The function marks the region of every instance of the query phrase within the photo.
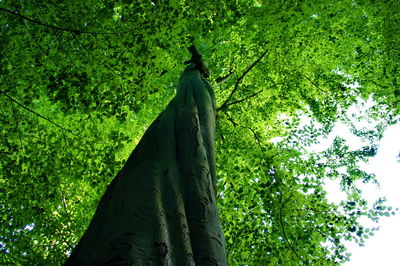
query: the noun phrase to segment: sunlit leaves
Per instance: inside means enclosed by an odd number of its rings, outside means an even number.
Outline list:
[[[177,79],[189,54],[186,48],[193,39],[209,68],[212,82],[230,74],[229,80],[215,86],[218,107],[228,99],[228,105],[218,112],[216,136],[219,206],[226,237],[230,264],[271,265],[331,264],[348,260],[342,240],[355,240],[362,244],[375,229],[364,228],[358,221],[361,216],[375,220],[394,213],[380,200],[372,206],[366,203],[356,185],[358,181],[375,182],[374,176],[360,170],[359,163],[375,155],[378,148],[376,144],[386,126],[396,122],[395,115],[399,109],[398,68],[398,10],[396,1],[272,1],[81,1],[11,1],[3,0],[0,7],[32,19],[30,20],[0,10],[0,82],[1,128],[0,204],[2,264],[60,264],[78,240],[89,221],[101,194],[120,168],[146,129],[174,95]],[[364,140],[362,147],[353,150],[342,138],[336,138],[328,149],[310,154],[307,149],[328,134],[337,120],[344,121],[356,136]],[[349,198],[337,206],[328,202],[324,184],[326,178],[338,180]],[[377,104],[364,113],[346,121],[346,109],[361,98],[368,99],[372,95]],[[241,81],[232,97],[228,98],[240,76],[265,51],[265,55]],[[10,101],[4,93],[37,113],[58,124],[61,128]],[[353,120],[377,120],[375,128],[358,127]],[[309,123],[302,125],[306,116]]]

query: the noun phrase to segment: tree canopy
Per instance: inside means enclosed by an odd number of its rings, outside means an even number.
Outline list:
[[[371,205],[363,198],[356,181],[377,182],[374,176],[361,170],[358,163],[376,154],[377,142],[386,126],[395,123],[400,107],[399,66],[400,18],[398,1],[349,0],[335,1],[275,1],[257,0],[221,1],[107,1],[20,1],[2,0],[0,4],[0,99],[1,111],[0,220],[0,263],[5,264],[59,264],[65,260],[87,227],[100,197],[152,121],[165,107],[174,95],[178,78],[190,56],[187,48],[194,42],[205,60],[216,95],[217,108],[216,148],[218,204],[224,230],[229,262],[233,265],[332,264],[349,260],[344,246],[345,239],[363,243],[375,228],[365,228],[359,221],[362,216],[375,220],[394,213],[381,198]],[[335,122],[341,120],[348,124],[356,135],[365,140],[365,146],[358,150],[351,150],[343,139],[336,138],[329,149],[321,152],[311,152],[308,147],[329,133]],[[338,180],[349,197],[338,205],[329,201],[324,186],[326,179]],[[367,112],[351,120],[346,117],[346,110],[358,100],[372,98],[376,104]],[[355,127],[353,120],[367,119],[377,121],[377,125],[373,130]],[[305,116],[310,123],[301,123]]]

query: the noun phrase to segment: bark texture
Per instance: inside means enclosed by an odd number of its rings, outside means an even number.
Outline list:
[[[193,62],[186,69],[180,79],[176,96],[148,129],[122,169],[109,186],[102,198],[90,225],[65,265],[227,265],[223,233],[217,211],[216,203],[215,178],[214,138],[216,109],[213,89]]]

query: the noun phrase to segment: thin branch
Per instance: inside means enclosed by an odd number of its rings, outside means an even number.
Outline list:
[[[228,103],[231,99],[233,95],[237,90],[239,85],[245,76],[259,63],[269,50],[267,48],[256,61],[246,69],[246,70],[237,80],[235,84],[233,89],[228,97],[225,101],[218,109],[223,109],[227,107],[228,105]]]
[[[223,191],[217,195],[217,199],[219,199],[223,194],[223,192],[227,191],[225,190]],[[227,182],[227,181],[226,179],[222,186],[223,187],[225,188],[225,186]]]
[[[226,106],[229,106],[235,104],[240,103],[249,99],[256,96],[265,90],[263,89],[255,93],[245,97],[245,98],[229,103],[228,102]],[[273,85],[278,86],[276,85],[280,85],[283,83],[276,83]],[[217,109],[218,112],[221,108],[222,107],[218,108]]]
[[[71,56],[70,58],[70,53],[68,53],[68,52],[62,43],[62,42],[59,36],[57,31],[53,29],[54,35],[56,38],[59,44],[59,48],[60,46],[61,50],[63,50],[66,57],[71,63],[73,65],[77,68],[80,69],[82,69],[82,67],[78,67],[77,63],[76,65],[76,60],[72,60]],[[39,11],[42,16],[44,21],[47,22],[44,14],[42,10],[43,9],[39,9]],[[64,89],[62,86],[59,90],[60,91]],[[73,36],[76,37],[76,36],[77,35]]]
[[[97,32],[85,31],[74,29],[69,29],[56,26],[48,24],[42,22],[28,17],[20,14],[15,11],[8,10],[3,8],[0,8],[0,10],[19,17],[23,19],[42,26],[54,29],[56,30],[69,32],[77,34],[87,34],[100,35],[104,35],[123,34],[129,33],[132,31],[120,32]]]
[[[334,211],[330,210],[316,210],[311,208],[307,209],[308,208],[304,209],[293,209],[294,211],[301,212],[307,212],[305,211],[309,212],[322,213],[335,213]]]
[[[255,131],[249,127],[245,126],[241,126],[245,128],[246,128],[252,132],[257,143],[260,149],[263,150],[263,148],[261,144],[261,142],[257,135]]]
[[[279,218],[282,231],[283,235],[285,239],[288,244],[289,247],[293,252],[303,263],[307,265],[308,263],[302,259],[295,249],[293,247],[287,236],[285,231],[283,219],[283,215],[282,206],[283,206],[282,199],[282,192],[279,197],[280,204],[279,209]]]
[[[239,124],[234,121],[233,118],[232,118],[227,114],[226,114],[228,121],[229,121],[234,125],[232,126],[236,126],[235,127],[239,125]]]
[[[65,213],[66,213],[67,218],[72,225],[74,223],[71,217],[71,213],[68,210],[65,199],[64,193],[60,188],[62,199],[62,201]]]
[[[235,104],[240,103],[249,99],[256,96],[262,92],[265,91],[263,90],[265,89],[261,90],[257,92],[242,99],[232,102],[226,104],[226,106],[229,106]],[[219,107],[217,110],[217,112],[219,108],[220,109]]]
[[[238,126],[242,127],[243,128],[247,129],[251,131],[259,147],[263,152],[264,149],[262,145],[261,146],[261,141],[258,137],[255,131],[249,127],[240,125],[234,121],[232,117],[231,117],[227,114],[226,114],[228,121],[230,121],[235,127]]]
[[[307,76],[301,73],[298,73],[305,78],[315,87],[322,92],[328,94],[328,92],[326,90],[322,89],[314,82]]]
[[[33,40],[40,52],[42,52],[42,54],[43,54],[42,50],[38,42],[31,32],[29,30],[26,24],[25,23],[23,24],[26,30]]]
[[[234,72],[231,69],[228,74],[222,77],[220,77],[216,78],[215,82],[218,84],[219,84],[223,83],[229,79]]]
[[[296,71],[299,75],[305,78],[315,87],[320,91],[323,93],[328,94],[329,94],[329,92],[321,88],[313,81],[307,76],[303,74],[296,70],[300,68],[300,69],[303,67],[299,66],[291,67],[282,56],[278,53],[276,53],[282,60],[286,65],[289,68]]]
[[[73,135],[77,137],[81,137],[70,130],[65,128],[40,114],[25,106],[13,98],[3,91],[0,91],[4,96],[5,96],[11,101],[15,103],[24,109],[47,121],[59,128],[68,132]]]
[[[75,248],[66,240],[66,239],[60,229],[56,228],[55,229],[58,233],[59,235],[62,239],[65,244],[72,250]]]

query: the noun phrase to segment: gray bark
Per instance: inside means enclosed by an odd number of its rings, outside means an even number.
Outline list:
[[[65,265],[227,265],[223,233],[216,208],[214,141],[216,107],[214,94],[210,85],[193,62],[184,72],[180,79],[176,96],[148,129],[120,172],[111,183],[102,198],[90,225]]]

